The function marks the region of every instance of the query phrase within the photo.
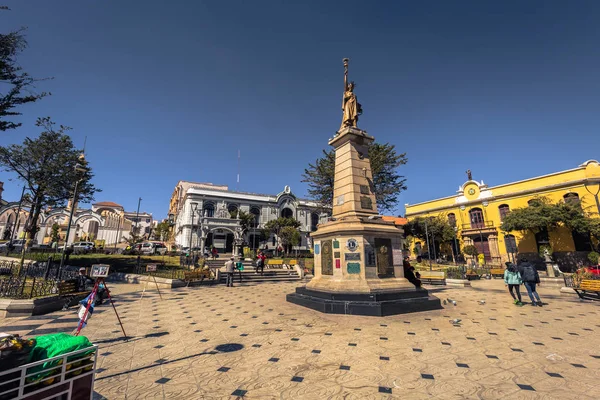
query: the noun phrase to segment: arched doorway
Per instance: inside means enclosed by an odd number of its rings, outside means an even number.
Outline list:
[[[485,260],[487,261],[491,261],[489,242],[487,237],[476,237],[473,239],[473,243],[476,248],[477,248],[478,252],[478,254],[482,254],[485,256]]]

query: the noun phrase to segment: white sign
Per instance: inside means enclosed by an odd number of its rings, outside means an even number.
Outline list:
[[[149,272],[155,272],[157,269],[157,265],[155,264],[148,264],[146,267],[146,271]]]
[[[110,266],[107,264],[94,264],[96,265],[92,265],[92,269],[91,276],[96,278],[101,277],[103,278],[108,276]]]
[[[358,247],[358,242],[354,239],[348,239],[347,242],[346,247],[347,245],[348,250],[352,251],[356,251],[356,250]]]

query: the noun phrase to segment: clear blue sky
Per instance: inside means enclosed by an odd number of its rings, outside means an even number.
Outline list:
[[[288,184],[297,195],[304,196],[307,188],[299,181],[306,164],[315,160],[341,122],[342,57],[351,57],[350,78],[357,83],[356,93],[365,111],[358,124],[381,142],[391,142],[408,155],[409,163],[400,170],[408,179],[408,191],[401,194],[401,205],[453,194],[466,179],[465,170],[472,169],[474,178],[494,185],[574,167],[589,158],[600,159],[600,67],[600,2],[594,1],[277,1],[115,1],[3,0],[13,11],[0,13],[0,31],[27,25],[30,46],[19,60],[26,70],[36,77],[55,77],[38,86],[54,95],[35,104],[22,107],[24,127],[0,136],[3,146],[38,134],[33,124],[37,116],[50,116],[58,123],[73,127],[72,136],[79,146],[87,135],[88,157],[96,173],[96,185],[103,189],[96,199],[114,201],[133,211],[141,195],[143,210],[165,217],[170,196],[178,180],[207,181],[236,188],[237,150],[241,150],[241,180],[238,190],[276,194]],[[6,199],[17,200],[21,189],[3,172]]]

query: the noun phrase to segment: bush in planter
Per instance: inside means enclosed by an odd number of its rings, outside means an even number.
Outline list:
[[[461,267],[448,267],[446,271],[446,275],[447,279],[464,279],[463,270]]]
[[[463,252],[468,255],[474,257],[476,257],[479,253],[476,246],[472,245],[468,245],[463,248]]]
[[[600,258],[600,254],[596,252],[592,251],[587,256],[588,260],[594,265],[598,265],[599,260]]]

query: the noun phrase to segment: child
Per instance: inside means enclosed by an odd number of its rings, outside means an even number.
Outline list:
[[[506,262],[507,267],[504,273],[504,280],[509,289],[509,291],[514,300],[514,304],[519,306],[523,305],[520,292],[520,285],[522,284],[522,280],[521,275],[516,266],[510,262]],[[513,292],[513,288],[516,293],[516,297]]]

